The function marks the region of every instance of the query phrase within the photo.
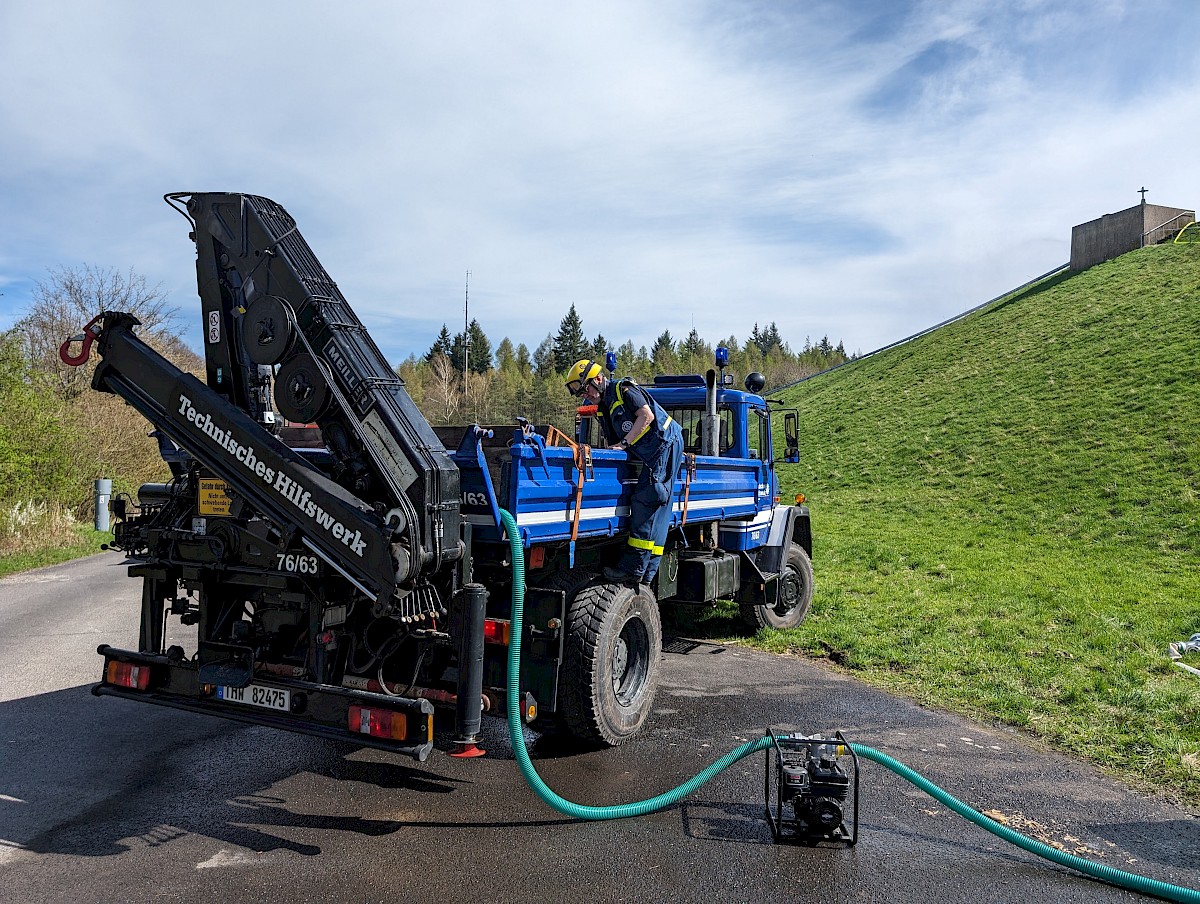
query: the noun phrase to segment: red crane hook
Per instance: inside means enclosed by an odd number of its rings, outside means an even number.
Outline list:
[[[101,313],[91,320],[84,328],[83,332],[64,341],[59,347],[59,357],[64,363],[70,366],[79,366],[83,364],[89,359],[91,346],[95,339],[99,337],[100,331],[95,325],[102,320],[105,314]],[[77,341],[83,343],[79,355],[72,356],[69,351],[70,344]]]

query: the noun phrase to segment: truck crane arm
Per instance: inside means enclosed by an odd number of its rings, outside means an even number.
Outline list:
[[[392,532],[402,538],[396,578],[403,584],[438,571],[464,554],[458,535],[460,493],[458,468],[332,279],[320,263],[285,209],[266,197],[234,193],[181,193],[166,196],[192,223],[197,252],[197,275],[206,331],[207,384],[254,417],[256,373],[263,367],[276,368],[274,398],[280,414],[292,421],[318,424],[335,462],[334,479],[382,513]]]

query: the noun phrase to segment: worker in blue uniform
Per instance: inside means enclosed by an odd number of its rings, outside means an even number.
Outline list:
[[[657,574],[670,523],[674,485],[683,458],[683,438],[681,428],[647,392],[630,379],[610,380],[598,363],[583,358],[568,371],[567,390],[587,403],[596,405],[600,421],[611,448],[629,451],[644,464],[630,500],[629,534],[626,551],[617,565],[604,567],[604,576],[611,581],[651,583]]]

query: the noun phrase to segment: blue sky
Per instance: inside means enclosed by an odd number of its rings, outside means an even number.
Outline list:
[[[588,335],[649,345],[664,328],[680,339],[693,327],[712,341],[774,320],[793,348],[825,336],[865,352],[925,328],[1068,260],[1071,225],[1134,205],[1144,184],[1149,202],[1196,209],[1193,145],[1200,121],[1200,3],[1051,0],[899,2],[456,2],[206,2],[202,4],[4,0],[0,19],[0,330],[13,324],[50,268],[87,264],[137,271],[166,291],[194,348],[202,342],[187,224],[160,200],[166,191],[239,191],[267,195],[285,206],[384,352],[395,361],[428,349],[443,322],[461,329],[464,277],[471,270],[471,310],[495,345],[505,335],[534,349],[575,303]]]

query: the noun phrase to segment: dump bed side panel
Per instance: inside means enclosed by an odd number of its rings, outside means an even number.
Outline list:
[[[568,447],[542,447],[537,444],[513,443],[501,464],[501,479],[495,489],[500,503],[515,516],[525,545],[570,540],[576,515],[576,489],[579,473],[574,450]],[[770,510],[772,501],[759,483],[760,465],[756,460],[697,456],[695,473],[689,478],[685,469],[676,477],[672,497],[672,526],[681,525],[685,513],[689,522],[720,520],[756,519]],[[591,450],[591,467],[585,471],[578,517],[578,538],[612,536],[628,528],[629,496],[637,482],[638,467],[624,451]],[[477,540],[497,540],[500,536],[486,502],[486,488],[480,468],[464,458],[455,457],[461,467],[465,518],[473,524]]]

